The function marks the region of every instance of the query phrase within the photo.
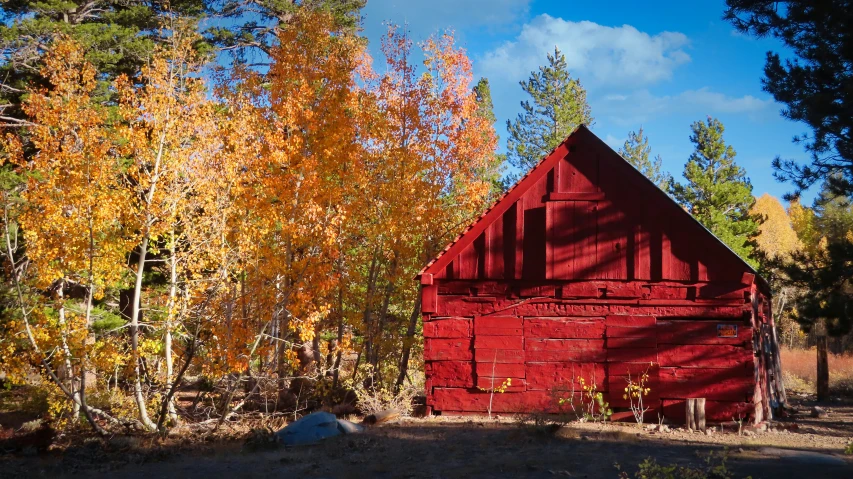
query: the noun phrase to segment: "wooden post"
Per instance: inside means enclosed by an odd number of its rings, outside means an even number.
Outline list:
[[[706,427],[705,422],[705,398],[696,398],[695,401],[695,422],[696,428],[700,431],[704,432]]]
[[[829,399],[829,375],[828,366],[827,343],[827,337],[825,334],[821,334],[816,337],[817,345],[817,401],[825,401]]]
[[[686,409],[686,415],[685,413],[686,421],[686,425],[687,429],[692,431],[696,428],[695,417],[695,399],[685,399]]]

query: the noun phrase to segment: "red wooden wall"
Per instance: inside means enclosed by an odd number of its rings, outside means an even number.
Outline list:
[[[707,419],[721,421],[743,416],[761,420],[774,393],[760,350],[771,321],[766,287],[752,269],[586,128],[581,127],[512,189],[421,272],[428,404],[436,412],[486,412],[490,394],[484,391],[512,379],[510,388],[493,398],[493,412],[516,413],[557,410],[557,398],[580,392],[580,377],[604,393],[614,408],[628,407],[622,396],[628,378],[649,370],[651,393],[646,399],[653,409],[651,419],[660,413],[676,421],[683,419],[685,398],[705,397]],[[720,337],[719,325],[737,326],[737,337]]]

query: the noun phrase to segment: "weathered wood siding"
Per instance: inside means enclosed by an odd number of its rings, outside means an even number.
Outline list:
[[[684,398],[706,397],[706,417],[712,421],[741,416],[761,420],[774,396],[774,379],[767,374],[769,358],[759,353],[766,344],[775,349],[766,286],[757,284],[754,271],[644,177],[585,128],[580,128],[429,264],[421,273],[428,407],[437,412],[486,412],[491,390],[511,378],[511,387],[493,398],[492,412],[513,413],[559,410],[558,398],[581,393],[580,379],[602,391],[615,409],[629,406],[622,396],[628,379],[648,371],[650,392],[646,399],[656,419],[658,411],[677,420],[683,417]]]

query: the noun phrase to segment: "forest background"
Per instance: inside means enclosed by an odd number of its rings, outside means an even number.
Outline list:
[[[374,60],[359,27],[364,0],[200,1],[10,0],[3,3],[0,119],[5,129],[0,143],[4,266],[0,328],[0,375],[6,388],[31,387],[33,400],[56,425],[75,427],[85,422],[98,432],[124,427],[152,431],[213,417],[219,424],[246,410],[279,416],[355,402],[409,404],[423,389],[417,271],[525,172],[580,124],[595,124],[582,82],[570,74],[564,53],[555,48],[520,86],[527,97],[518,118],[507,122],[505,153],[500,154],[488,79],[473,77],[471,60],[449,31],[413,44],[405,27],[389,25]],[[793,106],[784,114],[813,128],[814,136],[800,140],[813,156],[811,166],[776,160],[777,175],[795,186],[787,208],[769,194],[757,199],[718,118],[700,118],[689,127],[695,151],[686,161],[682,182],[664,170],[639,127],[618,151],[772,282],[779,337],[792,349],[827,343],[839,355],[851,349],[847,257],[853,253],[853,210],[850,205],[849,128],[825,102],[804,102],[809,87],[784,88],[806,74],[769,53],[764,87],[779,101]],[[730,1],[725,16],[746,34],[779,36],[807,62],[820,63],[798,32],[821,16],[809,6],[792,8],[788,17],[762,10],[762,2]],[[829,23],[822,46],[843,57],[843,35]],[[822,190],[812,206],[802,206],[795,194],[816,184]],[[175,398],[189,388],[198,393],[189,404]]]

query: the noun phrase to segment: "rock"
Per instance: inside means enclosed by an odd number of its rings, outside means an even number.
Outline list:
[[[341,419],[337,419],[338,427],[343,434],[350,434],[359,433],[363,431],[363,427],[350,421],[345,420]]]
[[[814,406],[811,410],[811,417],[816,418],[825,418],[828,416],[828,412],[823,408],[818,406]]]
[[[744,430],[743,433],[744,436],[746,436],[750,437],[755,435],[755,433],[753,431],[749,430]]]
[[[707,430],[706,428],[705,434],[708,436],[710,436],[714,434],[714,432],[713,428],[708,428]]]
[[[316,412],[302,418],[288,425],[276,433],[276,437],[277,441],[287,446],[303,445],[314,444],[326,438],[344,434],[351,434],[361,432],[362,427],[345,420],[339,420],[332,414],[324,412]]]

